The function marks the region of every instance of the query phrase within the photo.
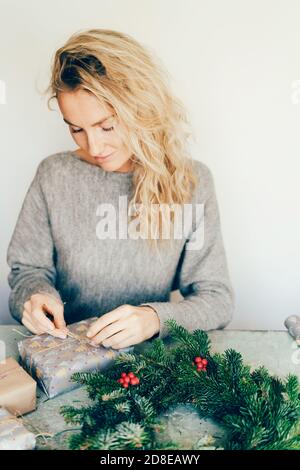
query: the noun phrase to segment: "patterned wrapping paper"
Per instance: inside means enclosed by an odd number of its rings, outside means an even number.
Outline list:
[[[35,448],[36,442],[35,435],[31,432],[26,429],[23,424],[21,419],[17,418],[4,408],[0,408],[0,450],[30,450]]]
[[[70,380],[71,376],[76,372],[89,372],[95,370],[105,370],[120,353],[132,351],[134,347],[124,348],[119,350],[115,350],[101,346],[94,347],[90,344],[90,340],[86,337],[86,333],[91,323],[98,319],[94,317],[67,326],[70,332],[76,335],[76,339],[69,336],[65,339],[56,338],[47,334],[32,336],[24,340],[18,341],[18,347],[21,361],[24,367],[37,381],[47,396],[51,398],[79,387],[82,385]]]

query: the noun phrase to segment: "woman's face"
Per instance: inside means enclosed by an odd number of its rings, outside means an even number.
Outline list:
[[[71,92],[59,92],[57,99],[60,110],[63,116],[64,121],[68,124],[71,135],[76,143],[80,148],[75,151],[79,156],[90,163],[101,167],[106,171],[128,172],[133,170],[133,163],[130,158],[132,158],[127,148],[116,131],[117,125],[120,129],[120,125],[114,115],[113,110],[108,107],[102,107],[96,97],[84,89],[79,89]],[[111,155],[107,158],[99,158],[105,156]]]

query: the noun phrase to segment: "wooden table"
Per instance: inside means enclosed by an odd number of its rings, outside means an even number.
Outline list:
[[[289,372],[300,377],[300,349],[286,331],[250,331],[225,329],[209,332],[213,352],[222,352],[226,349],[232,348],[242,353],[245,362],[255,368],[261,365],[266,366],[271,373],[285,378]],[[68,449],[67,439],[70,435],[72,427],[66,424],[59,412],[61,405],[79,405],[89,402],[85,389],[82,387],[49,400],[38,387],[37,396],[37,409],[23,417],[26,427],[36,433],[49,433],[54,437],[37,437],[37,449]],[[166,432],[168,436],[181,444],[187,449],[193,449],[195,445],[199,445],[199,439],[205,440],[205,436],[212,435],[218,439],[218,430],[213,423],[208,420],[201,420],[195,411],[190,405],[182,405],[165,416],[167,427]],[[0,354],[5,348],[5,357],[18,358],[17,342],[23,337],[13,330],[29,334],[27,330],[22,325],[6,325],[0,327]],[[139,345],[137,350],[143,345]]]

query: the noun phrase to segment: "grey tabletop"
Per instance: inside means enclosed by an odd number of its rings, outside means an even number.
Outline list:
[[[269,372],[280,377],[286,377],[290,372],[300,377],[300,349],[287,331],[256,331],[234,330],[225,329],[225,330],[212,331],[208,333],[212,344],[212,352],[222,352],[228,348],[232,348],[241,353],[245,362],[255,368],[262,365],[268,368]],[[89,402],[85,388],[80,388],[56,397],[52,399],[48,399],[41,389],[37,388],[37,409],[23,417],[24,424],[37,435],[44,434],[44,436],[37,437],[37,449],[68,449],[68,438],[71,432],[76,432],[73,427],[67,425],[60,413],[60,406],[65,405],[81,406]],[[164,416],[166,426],[165,439],[171,438],[187,449],[199,448],[199,445],[209,446],[210,435],[214,438],[216,443],[222,443],[222,432],[209,420],[202,420],[191,406],[180,405],[176,409]],[[22,325],[6,325],[0,327],[0,343],[1,353],[8,357],[18,358],[17,342],[23,337],[16,332],[29,333]],[[141,345],[135,349],[140,350]]]

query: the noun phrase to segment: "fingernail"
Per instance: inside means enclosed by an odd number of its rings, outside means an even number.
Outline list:
[[[92,335],[90,331],[89,330],[86,334],[87,337],[91,337]]]
[[[62,332],[57,334],[59,335],[58,336],[62,339],[66,339],[67,335]]]

